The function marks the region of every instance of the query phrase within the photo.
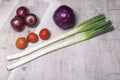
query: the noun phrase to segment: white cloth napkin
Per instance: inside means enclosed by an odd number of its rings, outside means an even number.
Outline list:
[[[57,8],[62,4],[56,0],[42,0],[48,2],[50,4],[47,9],[47,10],[44,15],[40,23],[37,28],[36,27],[35,33],[38,33],[42,27],[48,26],[47,27],[47,28],[51,28],[47,25],[51,24],[51,22],[53,22],[52,18],[53,14],[56,9]],[[21,80],[21,76],[23,76],[25,75],[21,72],[23,72],[21,68],[17,68],[13,70],[12,70],[8,78],[8,80],[17,80]],[[30,47],[31,45],[31,44],[29,45]],[[33,45],[34,44],[32,44],[32,45]],[[28,48],[29,48],[29,47],[28,46]],[[17,78],[18,79],[16,79],[16,78]]]

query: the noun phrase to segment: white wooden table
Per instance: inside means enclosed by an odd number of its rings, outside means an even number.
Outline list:
[[[120,25],[120,0],[59,0],[61,3],[70,6],[74,10],[76,17],[76,25],[92,17],[101,13],[104,13],[108,19],[112,20],[115,30],[113,31],[94,38],[81,43],[76,44],[71,46],[51,53],[45,56],[39,58],[16,69],[11,71],[6,70],[6,65],[9,64],[13,63],[15,61],[9,62],[6,60],[6,56],[13,54],[15,54],[22,51],[23,50],[18,50],[15,46],[15,41],[18,37],[22,36],[26,36],[29,32],[35,31],[36,28],[30,28],[26,27],[24,31],[20,33],[14,31],[11,27],[9,21],[14,17],[16,8],[22,5],[27,6],[30,10],[30,11],[34,13],[38,16],[40,20],[44,17],[43,16],[49,5],[48,3],[44,2],[41,3],[41,0],[5,0],[3,1],[1,0],[0,5],[0,80],[120,80]],[[51,38],[55,38],[54,37],[64,33],[64,32],[68,32],[60,29],[53,23],[52,18],[51,21],[47,21],[45,26],[40,26],[42,27],[40,28],[45,27],[49,28],[52,34]],[[39,42],[35,44],[31,44],[30,47],[32,47],[44,41],[40,40],[39,41]],[[52,23],[48,25],[49,22],[51,22]],[[61,41],[62,42],[65,40]]]

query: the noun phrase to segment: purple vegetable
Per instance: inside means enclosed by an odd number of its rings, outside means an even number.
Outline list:
[[[25,26],[24,27],[24,22],[22,18],[19,16],[15,16],[10,22],[13,29],[19,32],[23,30]]]
[[[65,5],[60,6],[54,13],[53,18],[53,19],[56,25],[60,27],[60,28],[65,30],[66,29],[72,28],[74,26],[75,20],[75,16],[73,10],[69,7]]]
[[[26,14],[27,16],[28,10],[26,7],[22,6],[20,7],[16,10],[17,15],[20,16],[24,18],[25,16]]]
[[[29,26],[30,27],[35,27],[35,24],[36,26],[38,19],[37,21],[37,16],[36,15],[31,13],[32,14],[27,14],[24,19],[25,25]]]

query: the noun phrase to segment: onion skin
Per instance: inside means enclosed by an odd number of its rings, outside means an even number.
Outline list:
[[[25,29],[23,18],[19,17],[21,16],[16,16],[10,21],[12,22],[10,22],[13,29],[19,32],[23,31],[24,27]]]
[[[53,15],[53,19],[56,25],[62,29],[65,30],[73,27],[75,23],[75,16],[73,10],[69,7],[65,5],[60,6],[56,11],[55,11]]]
[[[30,27],[35,27],[35,25],[36,25],[38,20],[36,15],[31,13],[32,14],[27,14],[24,19],[25,26],[26,25]]]

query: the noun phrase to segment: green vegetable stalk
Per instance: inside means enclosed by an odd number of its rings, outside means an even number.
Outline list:
[[[71,31],[67,33],[57,37],[56,38],[44,43],[37,46],[31,49],[21,53],[15,55],[9,56],[6,58],[9,60],[17,58],[28,54],[29,53],[30,53],[41,48],[51,44],[65,38],[78,33],[82,32],[83,33],[79,35],[79,36],[72,39],[66,41],[60,44],[50,47],[49,47],[46,49],[35,54],[33,54],[24,58],[25,59],[20,60],[17,62],[11,65],[7,66],[7,69],[10,70],[22,65],[39,57],[45,55],[49,53],[60,49],[66,47],[77,43],[80,42],[84,41],[97,36],[102,34],[113,30],[114,29],[112,25],[112,22],[110,20],[106,21],[106,17],[102,14],[100,15],[99,15],[88,20],[84,22],[75,28]]]
[[[94,17],[82,23],[78,26],[76,27],[72,30],[71,31],[59,36],[44,43],[32,48],[20,53],[18,53],[14,55],[9,56],[8,55],[7,60],[11,60],[24,56],[29,54],[39,49],[49,45],[56,42],[60,40],[68,37],[78,33],[86,31],[98,26],[99,23],[104,22],[105,22],[106,17],[102,14],[99,15]]]

